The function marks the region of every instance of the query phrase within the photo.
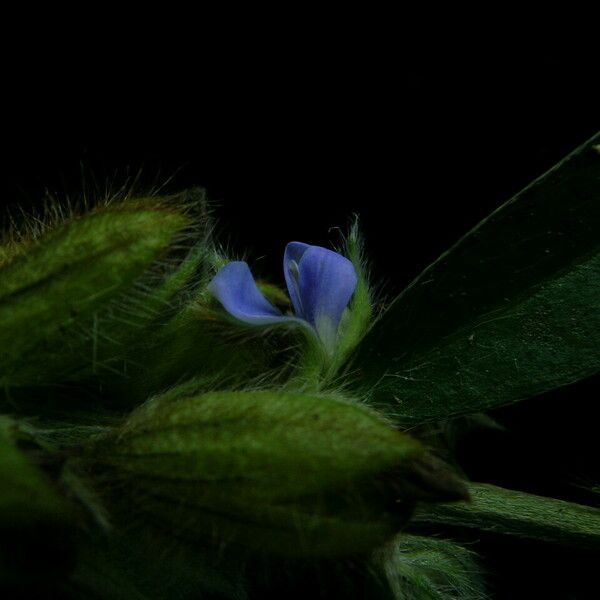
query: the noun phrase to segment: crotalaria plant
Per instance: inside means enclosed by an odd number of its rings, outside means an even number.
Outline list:
[[[484,412],[595,375],[600,369],[600,139],[597,135],[471,230],[391,302],[374,296],[366,270],[366,255],[356,222],[334,250],[291,241],[284,250],[283,277],[255,281],[248,263],[230,258],[213,238],[213,223],[201,189],[166,197],[114,198],[83,209],[55,207],[4,232],[0,253],[0,589],[17,594],[45,593],[67,598],[285,598],[486,599],[486,579],[473,546],[461,544],[470,530],[542,540],[597,552],[600,547],[600,515],[595,507],[466,480],[452,440],[469,428],[494,426]],[[375,315],[375,300],[386,307]]]

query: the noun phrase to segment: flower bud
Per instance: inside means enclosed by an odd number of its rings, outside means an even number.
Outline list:
[[[157,206],[140,204],[127,208],[123,206],[103,208],[79,218],[73,218],[19,248],[0,264],[0,384],[5,387],[15,387],[64,380],[90,364],[95,371],[98,361],[99,346],[111,338],[106,323],[117,310],[108,303],[128,292],[133,283],[165,252],[176,236],[190,224],[188,218],[179,212]],[[119,315],[118,332],[128,327],[125,317]]]
[[[331,557],[368,552],[394,535],[410,515],[415,500],[422,496],[447,499],[464,498],[464,490],[455,477],[447,474],[440,487],[424,466],[430,458],[419,442],[398,431],[368,407],[329,396],[314,396],[274,391],[216,392],[176,399],[157,397],[136,411],[120,429],[92,442],[87,456],[94,466],[91,471],[126,523],[145,522],[169,530],[172,534],[205,545],[229,546],[283,556]]]

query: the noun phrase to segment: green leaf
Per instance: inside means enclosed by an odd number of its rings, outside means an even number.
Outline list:
[[[387,597],[397,600],[483,600],[487,597],[480,572],[473,553],[465,548],[451,541],[436,538],[402,534],[391,544],[376,553],[374,560],[377,570],[382,572],[385,584],[389,591]]]
[[[595,549],[600,549],[600,509],[572,503],[560,500],[497,487],[492,485],[475,483],[469,486],[472,500],[470,504],[462,503],[420,507],[415,516],[415,522],[441,523],[455,526],[473,528],[500,533]]]
[[[48,383],[63,379],[87,364],[96,364],[104,318],[111,318],[98,312],[107,309],[110,301],[120,298],[154,261],[164,253],[177,234],[190,225],[186,215],[158,207],[136,205],[132,208],[104,208],[80,218],[74,218],[36,240],[6,263],[0,271],[0,385],[7,387]],[[121,329],[129,325],[123,318],[119,324]]]
[[[600,368],[600,171],[599,134],[490,215],[426,270],[394,301],[385,314],[375,323],[359,347],[351,365],[358,386],[370,393],[372,401],[396,415],[400,423],[408,425],[485,410],[535,395],[596,373]]]

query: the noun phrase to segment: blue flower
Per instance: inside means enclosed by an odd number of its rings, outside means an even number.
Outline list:
[[[246,262],[238,261],[228,263],[220,269],[208,286],[212,294],[232,316],[246,323],[256,325],[266,325],[287,322],[298,322],[311,328],[329,351],[334,349],[341,317],[348,304],[356,286],[357,278],[353,264],[348,259],[337,253],[327,249],[298,242],[290,242],[286,247],[284,255],[284,274],[295,316],[286,316],[267,301],[258,288]]]

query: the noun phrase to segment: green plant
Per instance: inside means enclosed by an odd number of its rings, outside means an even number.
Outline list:
[[[261,598],[268,589],[285,589],[287,594],[401,599],[486,598],[484,579],[473,552],[449,537],[452,529],[481,530],[597,549],[600,545],[600,513],[591,507],[463,480],[452,441],[475,423],[490,426],[481,413],[593,375],[600,369],[600,136],[596,136],[497,210],[436,261],[376,318],[358,224],[351,227],[337,255],[317,248],[315,256],[353,270],[352,299],[327,322],[295,296],[302,285],[297,269],[305,245],[296,244],[288,280],[296,317],[284,316],[266,301],[285,304],[286,296],[276,284],[259,282],[255,292],[264,313],[247,317],[245,300],[229,300],[227,284],[242,282],[237,299],[254,285],[240,262],[232,263],[213,239],[213,224],[203,192],[197,189],[167,197],[126,198],[66,212],[55,207],[48,214],[5,232],[0,249],[0,583],[7,589],[50,590],[71,598]],[[238,273],[217,289],[214,278],[227,264],[237,264]]]

